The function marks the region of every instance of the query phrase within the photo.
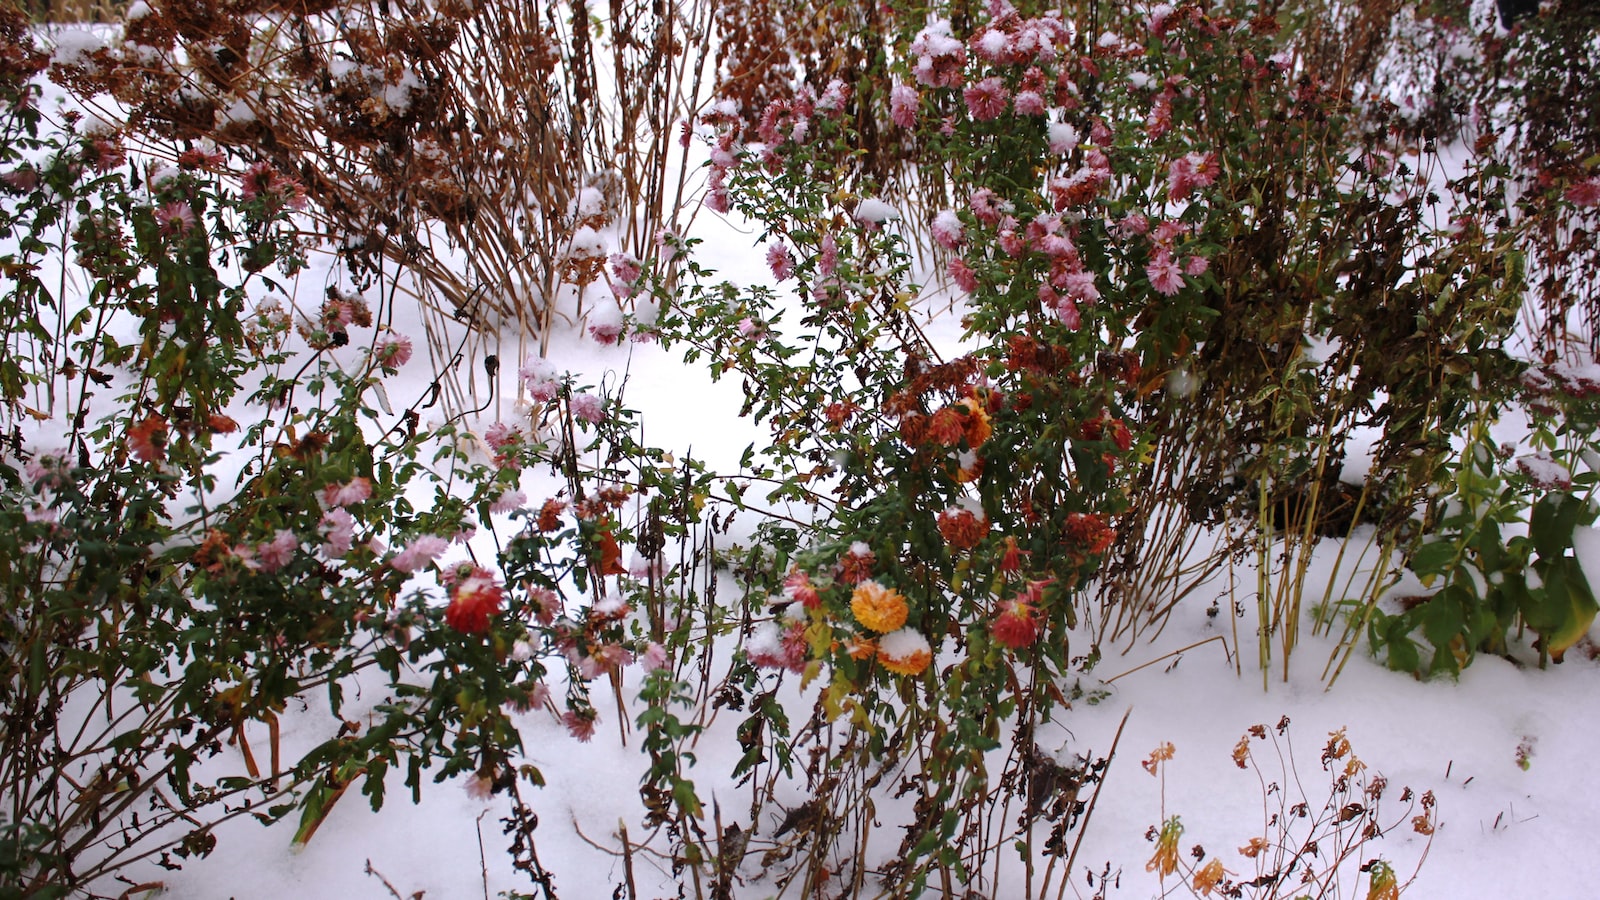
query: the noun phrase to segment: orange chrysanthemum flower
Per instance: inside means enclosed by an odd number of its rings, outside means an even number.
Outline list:
[[[879,639],[877,652],[880,663],[889,671],[903,675],[917,675],[924,671],[932,661],[932,649],[925,637],[912,629],[900,629]]]
[[[858,662],[870,659],[877,653],[878,647],[877,642],[873,639],[865,637],[856,637],[846,641],[844,647],[848,655]]]
[[[966,424],[965,437],[969,448],[976,449],[988,440],[993,430],[990,418],[982,403],[975,398],[968,397],[960,402],[968,409]]]
[[[901,628],[907,620],[909,612],[905,599],[897,590],[885,587],[874,580],[865,580],[857,585],[852,595],[851,610],[857,621],[867,629],[886,634]]]
[[[969,549],[977,545],[989,531],[990,524],[987,518],[974,513],[971,509],[952,507],[941,512],[937,518],[937,527],[943,537],[953,550],[959,551]]]

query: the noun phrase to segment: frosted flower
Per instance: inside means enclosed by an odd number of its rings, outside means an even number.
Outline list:
[[[913,71],[918,83],[933,87],[955,87],[961,85],[963,78],[962,70],[967,60],[966,49],[962,42],[952,36],[950,21],[942,19],[931,20],[917,35],[910,46],[910,51],[916,58],[913,64]]]
[[[987,225],[993,226],[998,225],[1005,214],[1011,211],[1012,207],[1009,202],[1000,200],[993,190],[986,188],[981,188],[973,192],[969,200],[969,208],[980,221]]]
[[[504,595],[504,588],[496,582],[489,571],[480,567],[472,567],[468,576],[457,580],[452,589],[450,602],[443,614],[447,625],[457,631],[467,634],[481,634],[488,631],[490,618],[500,611]]]
[[[816,102],[815,107],[818,111],[835,115],[842,112],[849,99],[851,92],[850,87],[841,80],[836,78],[830,81],[820,99]]]
[[[854,212],[855,218],[859,221],[870,224],[879,224],[900,218],[901,214],[895,207],[877,198],[865,198],[859,202]]]
[[[604,401],[601,397],[585,392],[576,392],[571,396],[570,405],[572,415],[577,419],[594,424],[600,423],[605,417]]]
[[[770,621],[759,626],[746,645],[746,653],[752,664],[762,668],[782,669],[798,673],[804,670],[806,662],[807,645],[805,637],[805,623],[801,621],[791,621],[786,624]]]
[[[1047,133],[1050,152],[1059,155],[1064,155],[1080,144],[1081,137],[1077,129],[1070,124],[1052,122],[1047,127]]]
[[[916,630],[902,628],[879,638],[877,650],[879,662],[888,670],[897,674],[912,676],[919,674],[926,669],[932,660],[932,649],[927,639]]]
[[[519,370],[519,378],[530,396],[536,402],[546,402],[552,399],[559,393],[560,379],[553,365],[546,359],[530,355]]]
[[[403,551],[390,560],[391,567],[401,572],[410,573],[430,563],[449,546],[449,540],[433,535],[422,535],[412,540]]]
[[[990,524],[986,516],[982,515],[981,510],[975,510],[966,505],[956,505],[939,512],[936,522],[938,530],[952,550],[959,551],[970,549],[978,544],[989,531]]]
[[[634,284],[642,275],[641,262],[632,254],[619,252],[612,254],[609,258],[613,278],[630,286]]]
[[[979,121],[989,121],[997,118],[1004,113],[1009,94],[1003,79],[997,76],[991,76],[966,87],[962,94],[972,119]]]
[[[902,627],[909,616],[908,606],[903,596],[896,590],[884,586],[871,579],[858,583],[852,595],[851,608],[853,616],[864,628],[886,634]]]
[[[931,225],[931,233],[936,242],[946,249],[955,249],[960,246],[964,239],[964,227],[956,212],[951,209],[945,209],[937,213]]]
[[[766,260],[775,278],[779,281],[784,281],[794,276],[794,262],[787,246],[781,243],[776,243],[768,247],[766,254]]]
[[[1014,96],[1013,105],[1016,114],[1025,116],[1040,116],[1045,114],[1047,110],[1046,104],[1042,95],[1036,91],[1020,91]]]

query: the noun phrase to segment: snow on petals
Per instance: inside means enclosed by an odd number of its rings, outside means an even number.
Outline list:
[[[878,639],[878,661],[889,671],[908,676],[920,674],[932,662],[932,649],[928,641],[921,633],[909,628],[901,628]]]
[[[991,76],[966,87],[962,94],[972,119],[979,121],[988,121],[996,119],[1005,112],[1009,94],[1003,79],[997,76]]]
[[[931,232],[936,242],[946,249],[955,249],[961,245],[964,239],[964,227],[957,213],[952,209],[945,209],[937,213],[933,220],[931,227]]]

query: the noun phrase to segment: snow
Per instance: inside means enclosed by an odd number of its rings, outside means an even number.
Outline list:
[[[865,198],[860,201],[854,212],[855,218],[863,222],[879,224],[900,218],[901,214],[897,208],[877,198]]]

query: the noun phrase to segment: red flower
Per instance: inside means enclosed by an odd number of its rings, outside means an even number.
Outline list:
[[[159,462],[165,458],[164,447],[167,428],[167,421],[159,415],[149,415],[137,424],[129,428],[127,438],[130,450],[139,459],[146,462]]]
[[[1014,573],[1020,571],[1022,558],[1030,553],[1019,549],[1015,536],[1007,536],[1004,540],[1002,558],[999,565],[999,570],[1004,573]]]
[[[969,509],[953,507],[940,512],[937,519],[937,526],[941,534],[953,550],[959,551],[969,549],[979,543],[988,532],[990,524],[986,517],[981,518]]]
[[[484,569],[474,567],[468,577],[459,579],[453,588],[450,604],[445,611],[445,621],[450,627],[465,634],[480,634],[488,631],[490,617],[499,612],[504,595],[504,588],[494,581],[491,573]]]
[[[1099,514],[1068,513],[1064,525],[1064,531],[1067,539],[1089,555],[1097,555],[1105,552],[1115,540],[1116,533]]]
[[[807,609],[815,609],[821,606],[822,601],[819,593],[806,572],[793,570],[786,577],[783,583],[783,594],[790,599],[799,601]]]
[[[838,565],[838,579],[844,583],[855,585],[871,577],[876,560],[875,555],[866,543],[857,541],[852,544],[849,551],[840,558]]]
[[[1014,650],[1031,646],[1038,638],[1042,627],[1037,608],[1030,600],[1031,590],[1011,600],[999,603],[996,617],[991,626],[992,633],[998,642]]]

